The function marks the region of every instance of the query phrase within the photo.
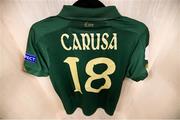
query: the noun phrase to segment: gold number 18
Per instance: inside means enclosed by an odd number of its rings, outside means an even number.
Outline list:
[[[87,80],[85,84],[85,90],[89,92],[98,93],[103,89],[109,89],[111,86],[111,80],[109,76],[107,76],[115,72],[116,67],[115,63],[110,59],[105,57],[100,57],[98,58],[97,58],[90,60],[87,64],[85,69],[86,73],[90,76]],[[78,92],[78,91],[82,94],[83,94],[81,90],[80,81],[79,83],[79,78],[77,70],[77,66],[76,62],[79,62],[79,59],[76,57],[68,57],[63,61],[69,65],[71,73],[73,79],[74,87],[75,85],[75,90],[73,91]],[[100,64],[103,63],[107,65],[107,69],[103,72],[104,73],[98,74],[93,71],[94,66],[97,64]],[[101,79],[99,78],[104,78],[105,82],[106,83],[97,89],[92,87],[91,88],[91,83],[96,80]]]

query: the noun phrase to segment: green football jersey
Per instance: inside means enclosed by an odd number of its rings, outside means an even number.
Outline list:
[[[148,61],[145,57],[145,50],[149,43],[149,32],[148,28],[144,23],[122,15],[120,14],[115,6],[108,6],[100,8],[84,8],[68,5],[64,5],[62,10],[57,15],[48,17],[33,24],[29,31],[28,39],[24,61],[24,69],[26,72],[36,76],[49,76],[52,84],[57,94],[61,100],[64,108],[67,114],[71,114],[75,111],[77,107],[81,108],[83,113],[87,116],[92,115],[98,108],[102,108],[107,114],[112,116],[114,113],[120,96],[122,84],[125,77],[129,78],[137,82],[145,79],[148,75],[147,67]]]

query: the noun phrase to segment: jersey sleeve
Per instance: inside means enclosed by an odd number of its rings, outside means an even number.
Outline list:
[[[31,74],[39,77],[42,76],[48,76],[49,71],[48,62],[48,55],[46,50],[39,42],[37,45],[37,41],[38,41],[42,38],[40,37],[39,37],[37,33],[33,28],[32,26],[29,31],[28,39],[26,48],[26,52],[24,56],[24,71]]]
[[[147,27],[146,27],[145,31],[141,34],[136,45],[136,46],[130,59],[130,62],[127,69],[126,77],[127,77],[137,82],[137,81],[144,80],[148,75],[148,59],[146,57],[146,52],[147,54],[146,50],[148,49],[146,49],[149,43],[149,31]]]

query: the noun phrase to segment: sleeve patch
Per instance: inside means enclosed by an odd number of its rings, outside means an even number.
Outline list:
[[[24,59],[27,61],[34,63],[36,62],[36,56],[28,53],[26,53]]]

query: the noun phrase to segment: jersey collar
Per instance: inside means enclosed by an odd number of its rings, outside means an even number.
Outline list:
[[[109,6],[98,8],[85,8],[69,5],[64,5],[62,9],[58,15],[59,16],[63,17],[64,18],[78,20],[104,20],[113,19],[121,16],[116,7],[114,6]]]

